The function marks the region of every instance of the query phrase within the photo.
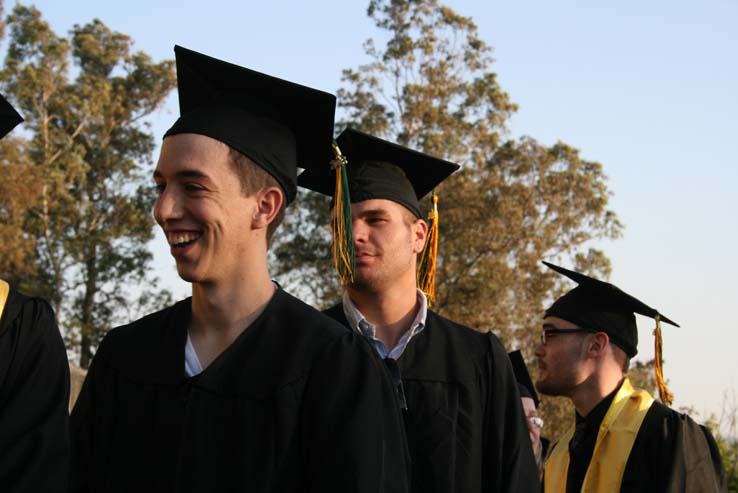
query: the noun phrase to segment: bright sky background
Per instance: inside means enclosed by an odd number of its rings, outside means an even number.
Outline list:
[[[448,0],[447,5],[476,21],[482,38],[495,48],[495,70],[502,86],[521,107],[511,124],[512,136],[527,134],[548,145],[561,140],[582,150],[583,157],[603,163],[614,195],[610,204],[626,227],[623,239],[601,245],[614,264],[611,281],[681,324],[680,330],[666,325],[664,337],[665,373],[676,396],[675,407],[691,405],[701,413],[720,412],[724,392],[738,393],[738,324],[735,311],[738,306],[738,268],[735,261],[738,225],[738,0],[664,1],[577,2],[572,0],[507,2]],[[35,3],[58,33],[97,17],[113,29],[132,36],[137,46],[155,59],[172,58],[175,43],[276,76],[335,93],[342,69],[366,62],[361,43],[377,32],[365,14],[367,2],[352,0],[311,1],[131,0],[120,2],[42,0]],[[188,294],[189,286],[178,279],[163,239],[159,234],[153,244],[158,272],[178,298]],[[159,137],[178,115],[176,94],[151,122]],[[653,358],[651,319],[639,318],[640,360]]]

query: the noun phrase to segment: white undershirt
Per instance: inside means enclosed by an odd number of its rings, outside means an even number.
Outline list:
[[[188,377],[192,377],[197,375],[203,371],[203,369],[196,353],[192,344],[189,332],[188,330],[187,334],[187,338],[185,348],[185,375]]]
[[[187,338],[185,346],[185,375],[188,377],[193,377],[203,372],[203,368],[196,353],[191,341],[189,330],[187,330]],[[274,286],[276,291],[282,288],[280,286],[276,281],[272,280]]]

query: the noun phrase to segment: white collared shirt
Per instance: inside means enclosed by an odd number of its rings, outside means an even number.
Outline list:
[[[190,336],[189,331],[187,331],[187,338],[185,346],[185,375],[188,377],[192,377],[202,373],[203,369],[196,353],[192,344]]]
[[[368,339],[378,354],[382,359],[389,358],[396,360],[401,356],[407,345],[414,336],[422,331],[425,327],[428,306],[425,294],[419,289],[417,289],[417,299],[419,308],[409,330],[405,331],[395,346],[390,351],[383,342],[376,337],[376,327],[366,320],[366,319],[351,300],[347,292],[345,290],[342,298],[344,314],[351,328],[361,334]]]

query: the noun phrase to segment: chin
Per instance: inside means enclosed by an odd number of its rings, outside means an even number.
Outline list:
[[[177,271],[180,278],[185,281],[190,283],[194,283],[201,282],[205,280],[202,275],[198,275],[195,269],[177,265]]]
[[[553,396],[557,396],[561,395],[555,385],[552,385],[548,382],[540,380],[536,382],[535,387],[538,392],[545,395]]]
[[[351,284],[352,288],[358,291],[372,292],[376,292],[381,291],[383,284],[380,279],[374,277],[357,275],[359,272],[355,273],[353,284]]]

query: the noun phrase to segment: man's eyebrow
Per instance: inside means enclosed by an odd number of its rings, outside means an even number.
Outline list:
[[[199,179],[210,180],[209,176],[201,171],[196,169],[186,169],[178,171],[175,175],[175,177],[180,178],[195,178]],[[156,169],[153,174],[153,179],[162,179],[163,175]]]
[[[544,329],[561,329],[555,325],[551,323],[544,323],[542,327]]]
[[[366,210],[359,213],[358,215],[359,217],[370,216],[385,216],[390,215],[388,211],[384,209],[369,209],[371,210]]]

